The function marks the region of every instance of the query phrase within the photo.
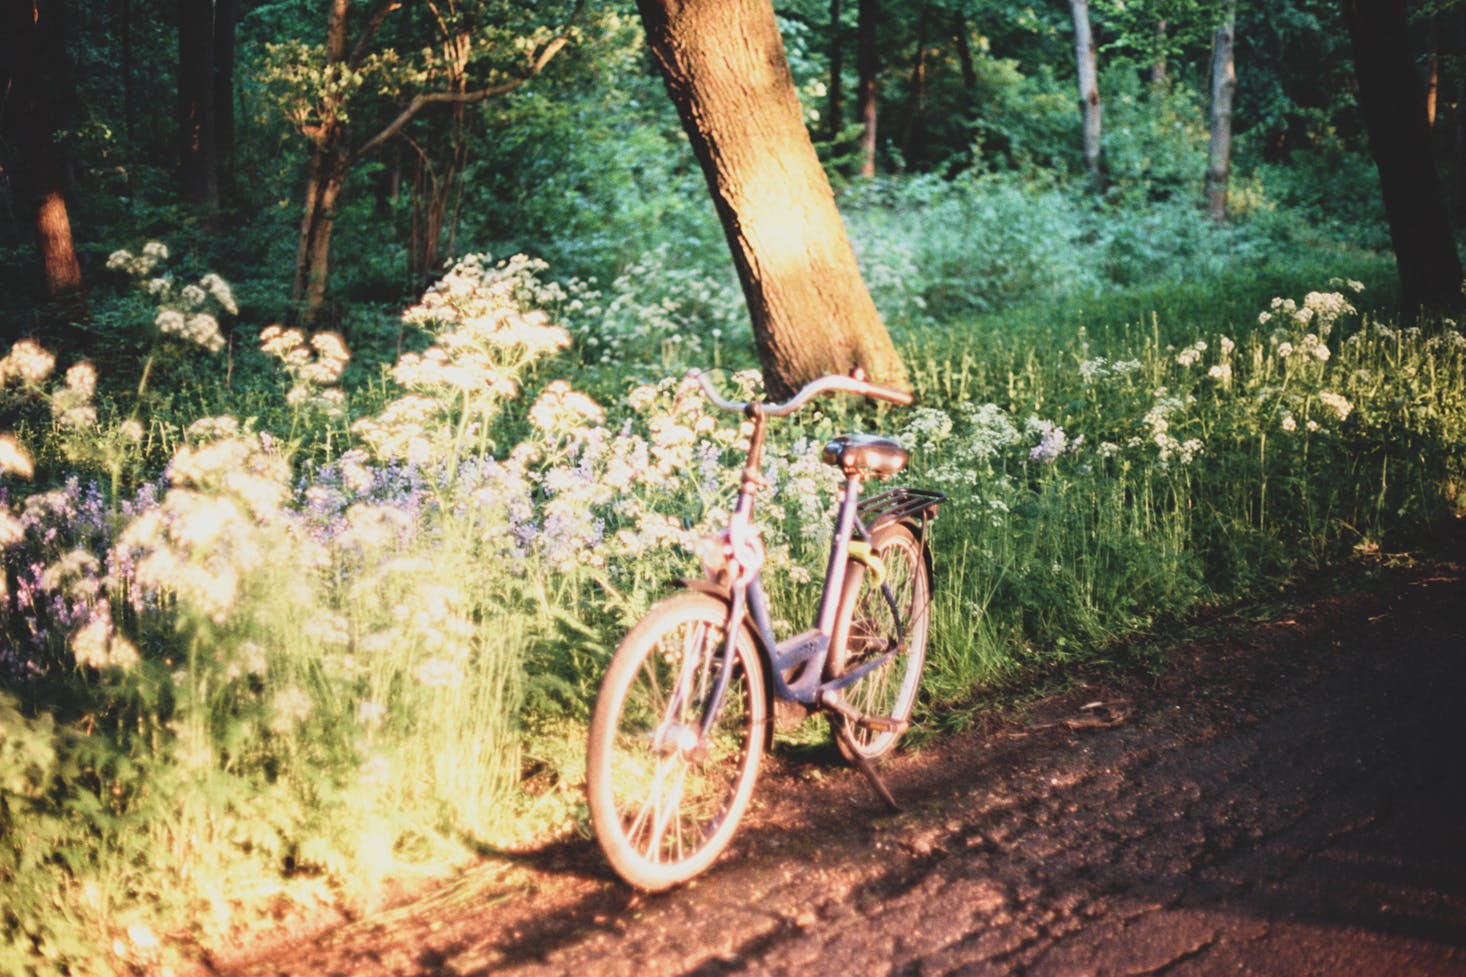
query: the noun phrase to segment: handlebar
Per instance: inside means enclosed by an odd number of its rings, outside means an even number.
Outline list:
[[[865,380],[863,370],[857,368],[849,375],[826,375],[809,382],[787,401],[780,403],[730,401],[722,397],[712,385],[706,374],[699,370],[691,370],[686,377],[697,382],[709,400],[720,409],[743,414],[755,413],[767,416],[783,417],[791,414],[819,395],[832,392],[841,392],[885,401],[902,406],[909,406],[914,400],[910,393],[872,384]]]

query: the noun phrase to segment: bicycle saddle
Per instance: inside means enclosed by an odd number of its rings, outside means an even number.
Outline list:
[[[825,445],[821,457],[823,462],[840,469],[848,477],[856,474],[881,478],[887,478],[901,471],[908,464],[909,452],[896,442],[879,436],[864,434],[849,434],[834,438]]]

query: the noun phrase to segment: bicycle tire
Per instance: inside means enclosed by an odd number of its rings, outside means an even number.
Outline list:
[[[762,665],[748,632],[742,629],[735,645],[734,667],[722,709],[706,742],[694,745],[705,704],[719,674],[728,610],[722,599],[689,590],[658,603],[622,640],[603,679],[594,709],[587,748],[587,796],[593,830],[610,864],[621,877],[639,889],[659,892],[704,872],[728,845],[750,800],[762,753],[768,707]]]
[[[924,663],[930,622],[931,576],[922,545],[908,525],[888,522],[871,533],[871,550],[884,566],[886,579],[901,615],[901,630],[879,583],[862,562],[850,560],[836,616],[826,678],[837,678],[895,647],[903,648],[892,660],[842,690],[846,701],[861,713],[876,717],[888,717],[902,723],[909,719],[917,695]],[[829,715],[837,746],[853,762],[852,748],[868,761],[887,755],[901,736],[900,730],[866,728],[838,714]],[[840,735],[843,727],[850,737]]]

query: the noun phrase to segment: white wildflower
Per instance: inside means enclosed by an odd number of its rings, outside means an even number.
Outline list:
[[[34,473],[34,466],[29,454],[12,433],[0,434],[0,474],[13,474],[25,478],[31,478]]]
[[[1321,403],[1331,411],[1340,422],[1346,421],[1354,406],[1343,396],[1329,391],[1321,391],[1318,396]]]
[[[313,708],[313,703],[309,695],[298,687],[291,685],[276,692],[272,697],[270,703],[272,714],[269,724],[269,730],[280,735],[290,735],[309,718]]]

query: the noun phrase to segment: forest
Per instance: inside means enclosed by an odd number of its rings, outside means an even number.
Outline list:
[[[710,370],[727,393],[756,398],[856,364],[917,396],[909,410],[826,403],[779,426],[767,460],[770,588],[782,608],[812,615],[838,476],[818,461],[820,444],[843,429],[881,430],[911,448],[910,481],[948,494],[933,542],[938,570],[929,659],[911,742],[965,726],[1078,664],[1143,661],[1153,641],[1204,609],[1242,604],[1328,568],[1402,558],[1466,512],[1466,353],[1459,232],[1466,215],[1466,7],[1457,0],[709,0],[180,0],[3,0],[0,38],[0,870],[0,973],[78,974],[156,971],[245,938],[291,907],[372,908],[393,879],[451,873],[486,853],[585,832],[584,734],[597,683],[619,638],[676,578],[697,575],[696,540],[725,515],[738,479],[740,425],[686,392],[688,369]],[[780,736],[797,743],[826,733],[812,724]],[[827,263],[783,271],[770,256]]]

